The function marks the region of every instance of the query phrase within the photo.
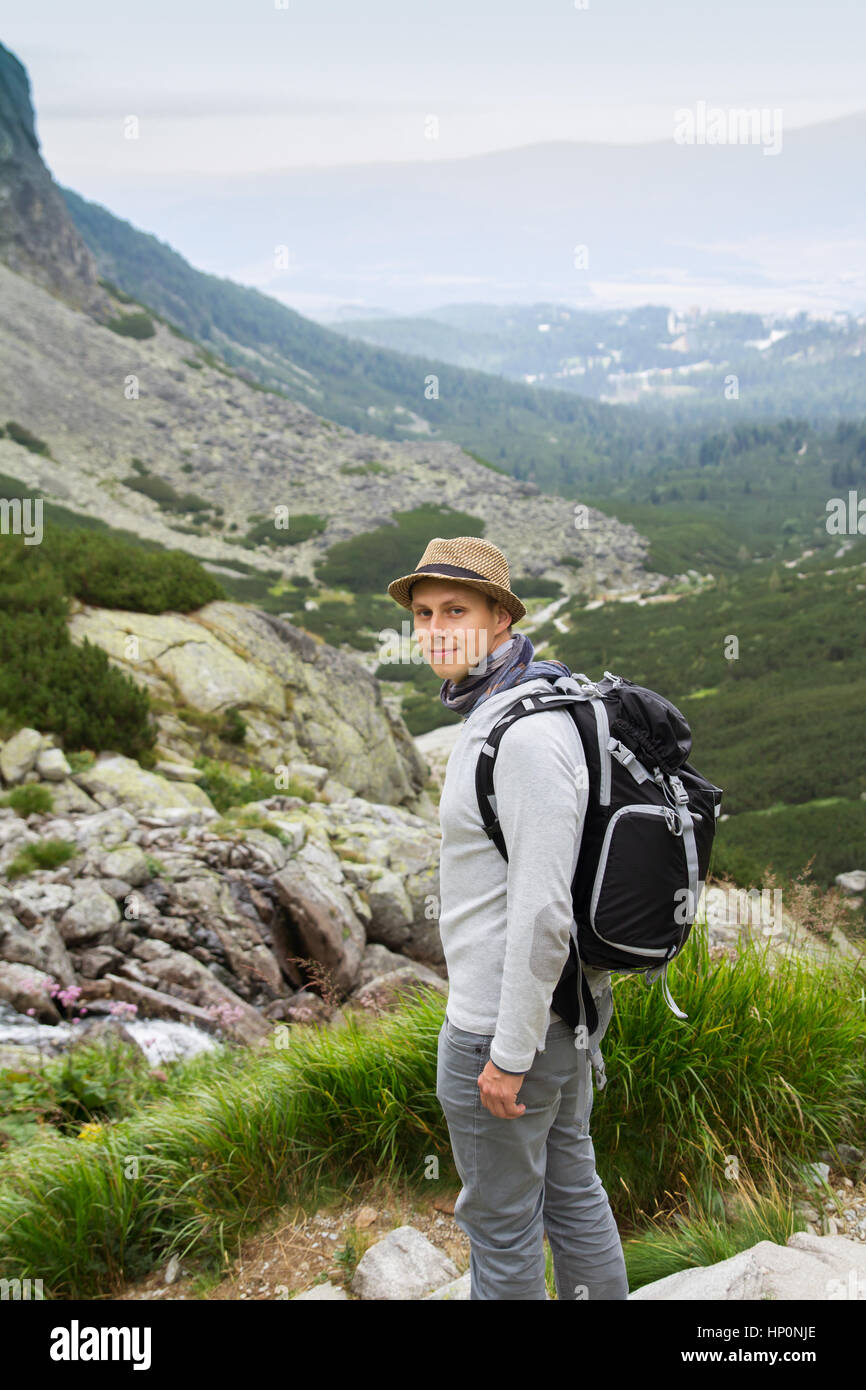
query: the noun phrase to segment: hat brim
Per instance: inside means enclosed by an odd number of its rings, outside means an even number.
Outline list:
[[[452,575],[427,570],[423,572],[417,571],[394,580],[388,586],[388,594],[404,608],[411,609],[410,588],[414,582],[426,579],[435,579],[450,580],[456,584],[467,586],[488,594],[498,600],[507,610],[516,622],[526,616],[526,608],[514,594],[491,582],[461,578],[457,579]]]

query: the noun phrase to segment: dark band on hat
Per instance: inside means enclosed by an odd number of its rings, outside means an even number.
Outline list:
[[[415,573],[434,572],[447,575],[451,577],[462,577],[475,579],[494,584],[497,583],[488,576],[467,568],[445,563],[431,563],[419,566]]]

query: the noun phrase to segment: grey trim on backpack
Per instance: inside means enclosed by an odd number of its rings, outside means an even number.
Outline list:
[[[602,885],[611,841],[614,829],[619,818],[626,813],[661,815],[669,818],[669,809],[662,806],[649,806],[642,804],[629,804],[618,809],[607,824],[598,863],[590,905],[590,925],[600,939],[617,948],[631,953],[656,958],[665,957],[669,954],[667,948],[640,948],[630,943],[622,943],[606,938],[602,938],[595,928],[595,914]]]
[[[611,738],[606,706],[601,698],[593,698],[590,702],[593,708],[597,726],[599,754],[601,774],[600,783],[599,802],[600,806],[609,806],[611,794],[611,759],[609,749]]]

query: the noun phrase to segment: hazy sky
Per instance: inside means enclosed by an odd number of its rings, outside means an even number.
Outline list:
[[[783,108],[786,130],[865,107],[866,3],[862,0],[660,0],[445,0],[422,4],[406,0],[285,0],[168,0],[83,0],[11,5],[3,1],[1,40],[28,68],[44,158],[58,181],[107,205],[115,181],[132,173],[175,174],[250,172],[302,165],[453,157],[554,139],[630,141],[670,138],[673,109],[697,102]],[[141,121],[138,141],[123,138],[123,120],[133,114]],[[438,139],[425,138],[425,119],[438,117]]]
[[[57,181],[173,245],[197,267],[278,293],[226,218],[225,245],[214,251],[198,205],[196,178],[227,178],[302,166],[451,159],[551,140],[626,142],[671,140],[676,109],[707,105],[780,109],[785,131],[866,109],[866,0],[658,0],[445,0],[422,4],[407,0],[152,0],[0,1],[0,39],[28,69],[43,158]],[[307,313],[320,306],[320,296],[296,288],[279,296]],[[138,121],[138,138],[125,138],[130,117]]]

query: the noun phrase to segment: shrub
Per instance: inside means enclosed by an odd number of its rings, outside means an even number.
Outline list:
[[[10,438],[27,448],[32,452],[50,457],[50,450],[48,445],[24,427],[13,421],[7,421],[6,431]]]
[[[24,847],[7,866],[5,872],[9,879],[42,869],[53,869],[66,862],[78,852],[76,845],[72,842],[61,839],[45,839]]]
[[[0,551],[0,707],[18,728],[25,724],[56,734],[66,749],[115,750],[148,763],[158,734],[150,721],[148,692],[110,662],[107,653],[86,639],[79,645],[71,643],[67,626],[68,595],[101,606],[120,606],[146,612],[183,611],[225,594],[221,587],[194,559],[179,552],[151,551],[94,531],[65,531],[45,522],[45,545],[28,547],[21,536],[9,535]]]
[[[46,787],[32,783],[15,787],[5,796],[0,800],[0,804],[13,808],[20,816],[25,817],[32,813],[41,813],[50,812],[53,808],[54,801],[51,791]]]
[[[485,522],[474,515],[428,504],[394,515],[394,523],[331,545],[324,559],[316,564],[316,576],[321,584],[345,588],[357,593],[382,594],[395,574],[411,573],[432,534],[447,538],[462,535],[483,535]]]
[[[204,569],[197,559],[181,551],[160,551],[131,550],[129,545],[119,539],[91,532],[73,532],[52,529],[52,562],[61,573],[66,593],[92,605],[152,613],[192,611],[215,599],[226,597],[225,591],[214,576]]]
[[[108,321],[105,326],[119,335],[138,339],[146,339],[155,336],[156,330],[152,318],[146,312],[142,311],[137,313],[123,315]]]
[[[194,765],[205,773],[199,784],[207,794],[218,811],[224,813],[232,807],[255,801],[266,800],[276,795],[295,795],[307,800],[313,800],[313,793],[301,784],[290,783],[289,788],[285,790],[276,788],[274,775],[254,766],[246,777],[225,763],[201,755],[195,759]]]
[[[245,539],[248,544],[285,545],[294,545],[304,542],[313,535],[323,532],[327,525],[327,518],[320,514],[290,514],[288,529],[277,528],[273,519],[263,520],[248,531]]]
[[[512,579],[512,589],[521,596],[530,597],[542,597],[557,598],[563,596],[563,589],[561,583],[555,580],[546,579],[541,576],[527,576]]]
[[[199,512],[212,510],[212,504],[196,494],[189,492],[181,494],[165,479],[151,475],[141,477],[127,476],[121,480],[123,485],[152,499],[164,510],[176,513]],[[192,465],[185,465],[190,470]]]
[[[228,741],[237,744],[244,743],[248,727],[247,723],[236,709],[232,708],[226,711],[222,728],[222,737]]]

